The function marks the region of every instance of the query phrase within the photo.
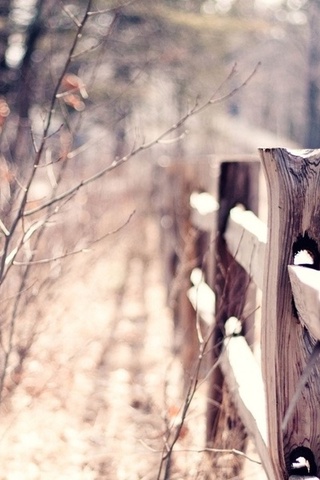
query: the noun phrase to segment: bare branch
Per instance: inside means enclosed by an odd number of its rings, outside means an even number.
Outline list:
[[[183,116],[174,124],[162,133],[156,138],[146,143],[141,144],[124,157],[115,160],[109,165],[93,175],[82,181],[73,187],[47,202],[34,208],[23,212],[23,215],[27,217],[36,213],[52,205],[73,194],[85,186],[97,180],[116,168],[123,164],[143,151],[148,150],[156,145],[161,144],[163,140],[182,126],[191,118],[197,115],[210,106],[228,99],[245,86],[257,71],[258,65],[257,65],[247,78],[237,87],[236,87],[227,94],[216,99],[212,96],[207,101],[200,105],[197,103]]]
[[[79,21],[75,16],[70,10],[68,7],[63,4],[63,2],[60,2],[62,6],[63,11],[65,12],[68,17],[72,20],[77,27],[78,28],[80,28],[81,27],[81,23]]]
[[[224,95],[223,95],[218,98],[214,97],[211,101],[211,104],[217,104],[222,102],[234,96],[238,91],[247,86],[247,85],[256,73],[261,64],[259,61],[251,73],[247,76],[245,80],[232,90]],[[229,77],[230,79],[230,74]]]
[[[198,449],[194,449],[190,448],[186,449],[176,449],[175,448],[174,453],[202,453],[206,452],[217,453],[232,454],[236,456],[241,456],[245,458],[251,462],[259,465],[263,465],[261,461],[253,458],[245,453],[239,450],[235,449],[225,449],[211,448],[207,447],[209,448]],[[160,453],[161,451],[162,450],[155,449],[149,446],[146,442],[141,439],[139,439],[139,441],[145,448],[154,453]]]
[[[27,202],[29,191],[35,176],[37,166],[39,165],[45,146],[51,123],[57,99],[56,97],[59,91],[63,79],[68,69],[71,62],[72,56],[80,39],[85,25],[88,18],[88,14],[92,6],[93,0],[88,0],[87,6],[81,22],[78,28],[71,46],[66,60],[54,89],[51,99],[49,110],[45,124],[42,139],[36,155],[32,171],[25,187],[18,211],[10,229],[10,235],[6,237],[6,239],[0,264],[0,284],[2,284],[4,279],[4,271],[6,267],[6,261],[11,239],[21,219],[23,218],[25,209]]]
[[[93,16],[108,13],[113,12],[121,8],[131,5],[137,1],[135,0],[129,0],[129,1],[115,7],[108,8],[108,9],[92,11],[88,13],[88,16]]]
[[[197,451],[199,452],[203,452],[222,453],[227,453],[232,454],[237,456],[241,456],[245,458],[251,462],[260,465],[262,465],[262,462],[253,458],[241,451],[236,449],[222,449],[210,448],[206,448],[202,450]]]
[[[78,59],[80,57],[88,54],[89,53],[93,52],[99,48],[105,43],[105,39],[100,40],[102,41],[97,42],[97,44],[83,50],[72,55],[72,60]],[[59,97],[63,96],[61,95],[63,94],[59,94]]]
[[[93,245],[100,242],[106,238],[117,233],[127,226],[135,213],[135,211],[133,211],[128,218],[121,226],[110,232],[108,232],[100,237],[93,240],[89,242],[88,246],[59,255],[51,258],[34,260],[25,262],[12,260],[13,265],[18,266],[24,266],[35,265],[46,264],[72,256],[81,253],[86,253],[90,251]]]

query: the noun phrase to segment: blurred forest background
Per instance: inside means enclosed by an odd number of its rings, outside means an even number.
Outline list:
[[[91,121],[101,125],[115,137],[114,143],[125,145],[125,131],[143,126],[141,111],[155,126],[160,119],[165,123],[168,113],[159,110],[159,105],[170,106],[171,116],[184,110],[190,99],[210,94],[215,85],[221,82],[234,62],[238,62],[240,72],[245,72],[260,61],[262,65],[253,83],[225,106],[228,112],[273,132],[291,138],[301,145],[311,147],[318,146],[319,140],[315,134],[318,116],[319,88],[318,82],[319,44],[318,38],[319,6],[315,0],[267,1],[260,0],[247,2],[226,0],[186,1],[132,2],[125,6],[108,12],[92,15],[84,37],[72,60],[71,70],[89,86],[90,100],[87,105]],[[12,115],[12,124],[27,127],[27,123],[36,122],[39,115],[38,109],[47,104],[62,63],[69,48],[73,27],[72,18],[66,11],[76,16],[81,15],[82,2],[66,3],[64,7],[48,0],[23,2],[2,0],[1,5],[1,31],[0,46],[1,76],[0,93],[8,102]],[[15,130],[11,127],[5,143],[11,147],[11,161],[16,163],[20,161],[12,150]],[[95,4],[95,11],[110,9],[108,1]]]
[[[312,148],[319,145],[319,6],[317,0],[248,0],[209,0],[203,1],[181,0],[182,1],[132,2],[117,6],[107,1],[95,2],[92,9],[96,12],[90,17],[67,72],[78,75],[87,88],[89,95],[88,99],[67,97],[64,102],[59,102],[60,112],[55,115],[55,124],[59,124],[67,113],[71,113],[70,127],[77,131],[76,144],[84,144],[91,128],[95,135],[101,129],[108,138],[109,156],[121,156],[140,137],[148,136],[180,117],[196,98],[209,96],[228,74],[233,64],[237,62],[239,75],[244,76],[260,62],[261,66],[249,86],[222,104],[220,109],[234,118],[293,140],[302,147]],[[19,165],[28,163],[27,147],[32,150],[30,134],[31,127],[36,140],[41,131],[42,120],[69,49],[76,21],[85,5],[83,1],[58,3],[50,0],[22,1],[2,0],[0,8],[0,93],[2,100],[2,153],[7,161]],[[191,143],[206,153],[215,153],[214,123],[219,121],[211,111],[199,128],[202,139],[194,136]],[[189,143],[183,142],[180,147],[189,151]]]
[[[0,232],[1,250],[0,273],[0,409],[3,418],[0,479],[160,479],[159,456],[163,444],[161,418],[166,428],[177,407],[176,377],[168,381],[162,359],[172,357],[171,311],[167,309],[167,287],[164,283],[160,228],[169,230],[172,220],[165,214],[176,187],[169,181],[175,166],[191,164],[207,188],[210,178],[208,166],[215,154],[256,153],[257,147],[296,145],[303,148],[320,147],[320,5],[318,0],[83,0],[71,1],[41,0],[0,0]],[[207,478],[199,461],[190,455],[170,472],[172,478]],[[173,405],[166,401],[165,416],[157,402],[169,384]],[[149,448],[131,438],[150,439]],[[196,419],[200,437],[204,440],[203,424]],[[132,411],[135,419],[136,431],[132,431]]]

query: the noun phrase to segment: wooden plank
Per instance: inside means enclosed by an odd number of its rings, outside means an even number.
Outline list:
[[[267,444],[267,431],[266,408],[264,385],[261,370],[253,354],[244,337],[241,335],[231,336],[236,322],[241,323],[232,316],[225,324],[226,334],[227,335],[224,341],[224,348],[221,358],[221,366],[233,400],[247,431],[252,438],[269,479],[273,479],[273,470],[270,459]]]
[[[189,299],[194,309],[199,315],[200,317],[209,327],[213,325],[214,320],[215,304],[215,294],[205,282],[204,283],[202,271],[197,268],[192,271],[190,279],[194,286],[189,289],[187,293]]]
[[[263,288],[264,262],[267,238],[267,227],[253,212],[246,210],[241,206],[235,206],[230,212],[227,228],[225,233],[225,237],[229,251],[237,261],[247,272],[257,286],[261,289]]]
[[[281,480],[288,477],[287,465],[290,454],[295,447],[302,446],[307,447],[313,452],[316,464],[320,466],[320,411],[319,407],[320,389],[320,367],[316,365],[309,378],[308,387],[304,389],[285,430],[281,428],[284,416],[294,395],[311,353],[314,342],[296,318],[292,304],[292,293],[287,266],[294,263],[294,247],[300,238],[300,249],[304,249],[302,239],[312,239],[315,243],[320,237],[320,150],[305,150],[292,152],[281,148],[260,150],[264,170],[266,175],[269,201],[269,223],[265,265],[265,284],[262,309],[262,364],[266,390],[268,417],[269,445],[276,480]]]
[[[301,266],[288,265],[288,269],[294,301],[300,320],[309,331],[315,339],[320,340],[320,271]]]

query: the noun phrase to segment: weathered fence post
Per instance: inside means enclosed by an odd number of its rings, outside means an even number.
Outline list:
[[[252,326],[248,327],[243,316],[243,311],[246,301],[250,280],[249,276],[228,251],[225,240],[223,236],[225,231],[230,209],[239,203],[254,211],[257,209],[258,193],[258,175],[259,167],[258,163],[246,162],[226,162],[221,164],[221,170],[218,195],[219,209],[216,229],[215,262],[212,288],[215,292],[216,300],[215,325],[212,334],[212,365],[216,363],[220,356],[225,334],[224,326],[229,317],[235,315],[243,320],[243,334],[248,333]],[[207,416],[207,439],[208,445],[217,448],[232,448],[243,449],[245,444],[245,437],[244,430],[233,404],[231,396],[227,389],[220,366],[216,366],[210,377],[209,396]],[[230,456],[219,454],[219,458],[213,462],[213,466],[220,469],[220,474],[227,476],[229,471],[230,476],[238,476],[241,469],[241,461],[230,461]]]
[[[190,194],[197,189],[199,184],[198,175],[194,164],[186,162],[179,162],[176,158],[173,163],[160,168],[157,172],[157,184],[158,205],[163,233],[161,241],[161,248],[166,268],[166,281],[168,285],[168,302],[173,311],[174,329],[174,347],[181,357],[185,376],[185,384],[189,384],[191,372],[199,353],[199,346],[195,319],[196,315],[193,307],[187,297],[187,292],[191,286],[190,277],[192,270],[198,266],[198,243],[202,241],[201,234],[193,226],[190,217]]]
[[[315,462],[308,475],[317,475],[316,465],[320,466],[320,363],[316,364],[302,392],[284,432],[281,427],[285,414],[294,395],[300,378],[311,354],[316,341],[306,327],[300,322],[294,305],[288,272],[288,265],[293,264],[295,255],[302,250],[308,251],[313,261],[313,268],[319,269],[320,257],[319,251],[320,239],[320,150],[310,150],[292,151],[279,148],[259,150],[267,180],[269,204],[269,225],[265,270],[265,284],[262,314],[262,363],[266,388],[269,434],[269,446],[276,480],[288,479],[293,452],[302,447],[314,454]]]

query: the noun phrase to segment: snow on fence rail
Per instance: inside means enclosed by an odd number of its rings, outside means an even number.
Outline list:
[[[220,186],[214,190],[219,192],[220,198],[214,199],[207,194],[193,195],[191,203],[193,225],[204,231],[214,230],[216,234],[214,257],[214,277],[210,286],[206,284],[201,270],[194,269],[191,276],[192,286],[188,292],[188,297],[202,319],[212,328],[213,360],[221,359],[221,371],[213,375],[211,389],[211,404],[222,404],[223,381],[227,382],[229,392],[248,433],[252,437],[268,478],[274,480],[307,478],[316,479],[320,462],[320,364],[317,360],[320,347],[320,150],[294,151],[279,148],[259,150],[267,184],[269,214],[268,227],[250,210],[256,208],[257,198],[255,187],[257,175],[250,166],[257,163],[252,157],[245,163],[234,161],[221,161]],[[262,354],[261,370],[245,337],[237,329],[234,334],[231,328],[239,328],[236,317],[243,312],[237,310],[240,299],[234,300],[235,292],[247,297],[248,281],[253,282],[263,293],[261,342]],[[220,405],[208,408],[208,440],[218,447],[219,440],[217,429]],[[302,251],[306,253],[307,261],[297,261]],[[222,279],[221,272],[231,272],[230,277]],[[215,342],[221,340],[222,349],[215,348]],[[235,283],[235,288],[230,288],[230,280]],[[250,332],[247,326],[242,333]],[[234,267],[235,262],[242,267]]]

